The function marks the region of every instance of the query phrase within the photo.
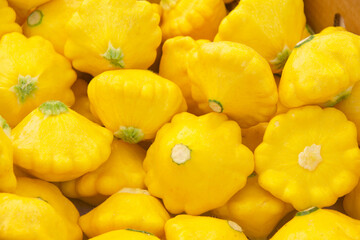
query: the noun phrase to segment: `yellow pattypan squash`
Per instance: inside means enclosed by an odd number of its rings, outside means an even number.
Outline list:
[[[11,141],[9,138],[11,133],[10,134],[11,131],[9,126],[4,119],[0,116],[0,192],[13,192],[15,191],[16,183],[16,179],[14,174],[13,165],[13,149]]]
[[[165,226],[166,238],[168,240],[218,240],[222,239],[231,240],[247,240],[247,239],[243,232],[241,227],[234,222],[210,217],[202,216],[179,215],[167,221]]]
[[[178,86],[172,82],[146,70],[118,70],[105,72],[94,78],[90,83],[88,89],[89,99],[93,110],[105,126],[113,132],[116,137],[130,143],[136,143],[143,140],[154,138],[156,133],[160,127],[171,119],[173,115],[179,112],[186,111],[186,103]]]
[[[108,232],[106,233],[90,239],[88,240],[160,240],[160,239],[153,235],[144,231],[129,229],[125,229],[127,230],[119,230]]]
[[[7,0],[0,0],[0,19],[1,23],[0,28],[0,37],[7,33],[16,32],[21,32],[22,30],[20,26],[15,22],[16,16],[15,12],[12,8],[8,6]]]
[[[71,109],[84,116],[90,120],[100,125],[102,124],[98,117],[93,114],[90,109],[91,109],[90,103],[87,94],[87,90],[88,84],[85,80],[81,79],[78,79],[74,84],[71,89],[72,89],[75,95],[75,103],[72,105]]]
[[[242,129],[242,143],[246,146],[252,151],[254,151],[259,144],[262,143],[264,134],[268,123],[261,123],[259,124],[249,128]]]
[[[32,112],[21,122],[13,129],[12,134],[14,150],[14,163],[18,165],[36,177],[49,181],[65,181],[74,179],[88,172],[97,169],[109,157],[111,149],[111,144],[113,137],[110,131],[94,123],[77,113],[66,107],[62,102],[56,101],[50,101],[44,103]]]
[[[126,68],[146,69],[155,61],[157,48],[161,42],[161,31],[159,25],[160,17],[149,2],[145,1],[127,0],[83,0],[83,4],[75,13],[67,24],[67,28],[68,38],[65,45],[65,55],[72,60],[73,66],[80,71],[92,74],[94,76],[108,70]]]
[[[351,94],[352,89],[355,83],[360,80],[360,37],[349,32],[331,29],[329,31],[325,29],[323,33],[312,35],[298,44],[291,54],[283,71],[279,87],[279,95],[281,103],[286,107],[291,108],[313,104],[318,104],[326,107],[333,106]]]
[[[7,0],[9,4],[15,11],[17,15],[17,22],[22,25],[25,21],[29,14],[30,14],[32,10],[41,5],[51,1],[52,0]]]
[[[217,41],[229,41],[238,42],[247,45],[255,50],[268,61],[273,72],[281,72],[292,50],[301,39],[305,28],[306,21],[304,11],[304,5],[303,0],[241,0],[239,4],[221,23],[219,27],[219,31],[215,39]]]
[[[82,234],[79,226],[70,221],[61,213],[47,201],[39,197],[33,197],[19,196],[14,194],[0,193],[0,239],[22,240],[26,239],[47,240],[82,240]]]
[[[343,206],[346,213],[351,217],[358,219],[360,219],[360,182],[350,193],[346,195],[343,202]]]
[[[158,132],[154,142],[150,147],[144,161],[144,166],[146,173],[145,182],[151,194],[157,197],[162,198],[166,207],[171,213],[178,214],[184,211],[189,214],[198,215],[223,205],[239,190],[245,186],[247,177],[253,170],[254,165],[252,152],[241,143],[241,130],[236,122],[228,120],[225,114],[211,113],[198,117],[189,113],[180,113],[173,118],[171,123],[164,125]]]
[[[137,145],[125,143],[123,141],[113,139],[111,155],[108,160],[97,169],[84,175],[77,179],[70,181],[61,183],[61,188],[65,195],[72,197],[88,197],[95,196],[99,194],[104,195],[111,195],[125,187],[138,188],[145,188],[144,179],[145,173],[143,169],[142,164],[146,151]]]
[[[85,234],[89,237],[93,237],[110,231],[130,228],[136,230],[145,231],[160,237],[164,236],[164,227],[165,223],[170,217],[169,215],[159,200],[149,194],[146,190],[126,188],[111,196],[100,205],[88,213],[80,217],[79,223]]]
[[[72,70],[70,62],[66,58],[55,52],[50,42],[38,36],[32,37],[28,39],[19,33],[12,33],[4,35],[0,42],[0,67],[1,71],[0,78],[0,113],[8,122],[11,127],[15,126],[29,113],[45,101],[50,100],[58,100],[62,101],[67,105],[72,105],[74,102],[74,95],[70,88],[76,79],[76,73]]]
[[[357,128],[357,135],[358,143],[360,144],[360,82],[356,83],[352,89],[351,93],[347,98],[335,105],[336,108],[340,110],[345,114],[347,118],[355,124]]]
[[[313,207],[302,212],[298,212],[295,217],[280,229],[270,240],[343,240],[360,240],[360,221],[351,218],[337,211],[324,209],[318,209],[317,207]]]
[[[355,125],[346,119],[343,113],[333,108],[322,109],[317,106],[309,106],[290,110],[285,114],[278,115],[273,118],[266,129],[263,142],[255,149],[255,170],[259,175],[259,182],[260,186],[272,193],[277,198],[290,203],[298,210],[303,210],[312,206],[324,207],[333,205],[338,198],[350,192],[356,185],[359,179],[360,171],[360,151],[357,144]]]
[[[189,36],[195,39],[204,39],[213,40],[217,32],[220,23],[227,13],[223,0],[161,0],[160,4],[163,9],[163,14],[161,28],[164,40],[177,36]]]
[[[27,18],[27,20],[23,27],[24,34],[28,37],[38,35],[43,37],[51,42],[58,53],[64,54],[64,48],[67,37],[65,26],[72,16],[80,6],[83,0],[52,0],[52,1],[43,5],[39,7],[30,14]]]
[[[70,200],[63,196],[59,189],[55,185],[48,182],[37,179],[29,178],[25,177],[17,178],[17,185],[15,193],[16,195],[25,197],[41,199],[49,204],[55,209],[57,213],[61,215],[71,223],[75,226],[75,232],[77,236],[82,236],[82,232],[80,228],[77,224],[79,219],[79,212]]]
[[[188,75],[187,68],[187,57],[192,49],[196,48],[197,44],[201,44],[209,41],[204,40],[200,40],[196,41],[190,37],[179,36],[166,40],[163,46],[161,59],[159,71],[159,75],[163,77],[172,81],[178,85],[181,90],[183,95],[186,100],[188,107],[188,112],[198,115],[201,115],[202,111],[198,107],[196,103],[193,99],[191,95],[191,88],[190,79]]]
[[[239,123],[241,127],[249,127],[269,120],[276,110],[276,105],[278,98],[276,84],[270,68],[266,61],[257,53],[252,49],[242,44],[229,42],[216,42],[214,43],[204,43],[192,50],[188,57],[188,71],[192,86],[192,93],[193,99],[197,102],[200,109],[206,112],[214,111],[224,113]]]
[[[261,188],[258,183],[258,177],[254,174],[249,176],[246,186],[237,193],[223,206],[212,211],[213,214],[218,217],[224,219],[229,219],[235,222],[241,226],[245,234],[251,239],[265,239],[273,230],[282,218],[293,209],[291,205],[287,204],[276,198],[268,192]]]

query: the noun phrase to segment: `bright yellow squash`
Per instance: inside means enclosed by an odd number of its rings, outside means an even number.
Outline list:
[[[8,6],[7,0],[0,0],[0,23],[1,21],[0,30],[0,37],[7,33],[16,32],[20,32],[22,31],[20,26],[15,22],[16,17],[16,13],[15,12],[12,8]]]
[[[318,209],[317,207],[313,207],[302,212],[298,212],[295,217],[279,230],[270,240],[343,240],[360,240],[360,221],[351,218],[337,211],[325,209]]]
[[[317,106],[308,106],[301,108],[293,109],[284,114],[277,115],[271,120],[265,132],[264,141],[255,149],[255,170],[259,175],[259,184],[276,197],[293,205],[295,209],[300,211],[313,206],[323,207],[333,205],[338,198],[350,192],[356,185],[359,179],[360,171],[360,151],[357,144],[355,125],[346,119],[343,113],[333,108],[322,109]]]
[[[136,230],[145,231],[160,237],[164,236],[164,227],[165,223],[170,217],[159,200],[149,194],[146,190],[136,189],[124,189],[119,192],[111,196],[100,205],[88,213],[80,217],[79,223],[85,234],[89,237],[93,237],[110,231],[130,228]]]
[[[113,137],[110,131],[94,123],[65,106],[62,102],[56,101],[48,101],[43,104],[32,112],[21,122],[13,129],[12,134],[14,150],[14,163],[25,169],[34,176],[47,181],[65,181],[74,179],[90,171],[93,171],[106,161],[110,154]]]
[[[37,35],[43,37],[51,42],[58,53],[64,54],[64,48],[67,37],[65,26],[72,16],[80,6],[83,0],[53,0],[50,2],[40,6],[29,15],[26,22],[23,26],[24,34],[29,37]]]
[[[215,39],[217,41],[230,41],[242,43],[254,49],[269,62],[271,68],[274,73],[281,72],[292,50],[295,46],[302,38],[306,23],[303,0],[241,0],[237,7],[221,22],[218,33]]]
[[[186,111],[186,103],[178,86],[172,82],[146,70],[118,70],[105,72],[94,78],[90,83],[88,87],[88,94],[92,109],[106,127],[112,131],[116,137],[121,139],[129,143],[136,143],[143,140],[154,138],[156,133],[160,127],[170,120],[175,113]]]
[[[44,201],[51,205],[58,214],[63,216],[70,224],[74,225],[74,235],[81,239],[82,232],[78,223],[79,216],[79,212],[70,200],[63,196],[59,189],[55,185],[48,182],[37,179],[29,178],[25,177],[17,178],[17,185],[15,193],[16,195],[26,197],[32,198],[36,198]]]
[[[189,36],[195,39],[204,39],[213,40],[217,32],[220,23],[227,13],[223,0],[196,0],[198,1],[190,0],[161,0],[160,3],[163,9],[163,14],[161,28],[164,40],[177,36]]]
[[[144,167],[146,172],[145,183],[152,195],[163,199],[166,208],[175,215],[184,212],[193,215],[198,215],[223,205],[239,190],[245,186],[247,176],[252,173],[254,166],[252,152],[241,143],[241,130],[236,122],[228,120],[225,114],[211,113],[198,117],[189,113],[181,113],[173,117],[172,122],[163,126],[158,132],[154,142],[150,147],[144,161]]]
[[[67,25],[68,38],[65,47],[65,55],[72,60],[74,68],[83,72],[89,73],[95,76],[105,71],[113,69],[129,68],[136,69],[146,69],[155,61],[157,48],[161,42],[161,31],[159,25],[160,17],[149,2],[145,1],[127,0],[84,0],[82,5],[69,21]]]
[[[38,36],[34,37],[28,39],[19,33],[11,33],[4,36],[0,42],[0,67],[1,71],[0,78],[0,113],[7,121],[11,127],[15,126],[28,114],[34,109],[47,100],[58,100],[62,101],[67,105],[72,105],[74,102],[74,95],[70,88],[76,79],[76,73],[72,70],[70,62],[66,58],[55,52],[50,42]]]
[[[127,230],[119,230],[108,232],[106,233],[90,239],[89,240],[137,240],[160,240],[160,239],[153,235],[149,233],[142,231],[130,229],[125,229]]]
[[[17,21],[21,26],[26,20],[26,19],[31,12],[33,10],[37,7],[41,5],[51,1],[52,0],[7,0],[9,4],[15,11],[17,15]]]
[[[276,110],[276,105],[278,98],[276,84],[268,62],[252,49],[242,44],[229,42],[216,42],[214,43],[204,43],[191,51],[188,57],[188,73],[191,81],[192,89],[192,97],[197,103],[200,109],[205,112],[223,112],[231,118],[238,122],[241,127],[249,127],[269,120]]]
[[[360,220],[360,184],[358,184],[350,193],[346,195],[343,202],[343,206],[345,211],[349,216]]]
[[[142,164],[146,151],[137,145],[125,143],[124,141],[114,139],[112,145],[112,150],[109,159],[97,169],[82,176],[81,177],[71,181],[61,183],[61,188],[66,196],[79,198],[80,197],[92,197],[99,194],[108,196],[113,194],[125,187],[138,188],[145,188],[144,179],[145,173],[143,169]]]
[[[178,85],[181,90],[183,95],[186,100],[188,107],[188,112],[192,113],[196,115],[201,115],[202,111],[198,107],[196,103],[193,99],[191,95],[191,85],[189,76],[187,70],[187,58],[192,49],[196,48],[197,44],[201,44],[208,41],[204,40],[200,40],[196,41],[190,37],[179,36],[166,40],[163,46],[161,59],[159,71],[159,75],[163,77],[172,81]]]
[[[78,79],[71,88],[73,91],[75,95],[75,102],[71,107],[73,110],[87,118],[92,121],[100,125],[102,125],[101,121],[91,112],[91,108],[89,100],[87,93],[88,84],[85,80],[81,79]]]
[[[215,216],[224,219],[228,219],[233,221],[240,225],[248,238],[252,239],[267,239],[267,236],[271,233],[282,218],[293,209],[290,205],[281,201],[260,187],[258,183],[258,178],[255,173],[249,176],[246,186],[238,192],[223,206],[212,211]]]
[[[357,135],[358,143],[360,143],[360,84],[356,83],[352,89],[351,93],[347,98],[335,105],[336,108],[340,110],[345,114],[347,118],[355,124],[357,128]]]
[[[297,45],[291,54],[285,67],[282,75],[279,87],[279,95],[281,103],[286,107],[291,108],[307,105],[317,104],[326,107],[333,106],[350,95],[353,87],[360,79],[360,37],[349,32],[336,29],[330,28],[317,35],[312,35]]]
[[[78,226],[69,220],[48,202],[38,197],[28,197],[5,193],[0,193],[0,239],[22,240],[26,239],[47,240],[82,240],[82,234]]]
[[[13,149],[11,141],[9,138],[11,133],[10,134],[11,131],[9,126],[4,119],[0,116],[0,192],[14,192],[16,187],[16,182],[17,182],[14,174],[13,165]]]
[[[241,227],[234,222],[210,217],[202,216],[179,215],[167,221],[165,226],[166,238],[168,240],[217,240],[221,239],[232,240],[247,240],[247,239],[243,232]]]

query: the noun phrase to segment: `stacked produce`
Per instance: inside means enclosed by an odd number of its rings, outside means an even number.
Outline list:
[[[360,118],[360,37],[340,27],[328,27],[316,35],[306,23],[303,0],[151,0],[0,0],[0,69],[0,239],[73,240],[89,239],[170,240],[261,240],[360,239]]]

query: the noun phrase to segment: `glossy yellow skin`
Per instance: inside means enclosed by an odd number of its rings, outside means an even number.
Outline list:
[[[269,62],[273,72],[281,72],[282,69],[291,51],[302,38],[306,21],[304,11],[304,5],[302,0],[241,0],[237,7],[222,21],[219,27],[219,31],[214,41],[230,41],[242,43],[254,49]]]
[[[264,141],[255,149],[255,170],[259,175],[259,185],[280,199],[292,204],[294,208],[301,211],[312,206],[324,207],[333,205],[338,198],[350,192],[356,185],[359,179],[360,171],[360,151],[357,144],[355,125],[346,119],[345,115],[338,110],[331,108],[322,109],[317,106],[309,106],[301,108],[293,109],[284,114],[277,115],[271,120],[265,132]]]
[[[355,124],[357,128],[357,135],[358,143],[360,143],[360,84],[356,83],[353,88],[350,95],[345,99],[336,105],[335,106],[336,108],[340,110],[345,114],[347,118]]]
[[[259,124],[249,128],[242,129],[242,143],[246,146],[252,151],[254,151],[259,144],[262,143],[264,134],[268,123],[261,123]]]
[[[125,240],[123,239],[130,240],[160,240],[160,239],[153,235],[145,233],[133,231],[131,230],[115,230],[117,231],[112,231],[98,236],[90,239],[88,240]]]
[[[138,188],[145,188],[144,179],[145,173],[142,166],[143,159],[145,158],[146,151],[139,146],[138,145],[128,144],[120,140],[113,139],[112,150],[109,159],[97,169],[82,176],[81,177],[71,181],[61,183],[61,188],[65,195],[72,197],[92,197],[99,194],[104,195],[111,195],[125,187]]]
[[[174,214],[185,212],[192,215],[198,215],[215,208],[222,206],[239,190],[245,186],[247,176],[252,173],[254,165],[252,152],[241,143],[241,131],[236,122],[228,120],[225,114],[211,113],[198,117],[189,113],[182,113],[175,116],[170,123],[163,126],[158,132],[154,142],[150,147],[144,161],[144,167],[146,172],[145,182],[151,194],[157,197],[162,198],[168,211]],[[190,158],[187,162],[179,163],[173,156],[175,146],[185,145],[190,153]]]
[[[181,90],[183,95],[186,100],[188,107],[188,112],[192,113],[196,115],[201,115],[202,111],[198,107],[191,94],[191,85],[189,76],[187,70],[187,58],[192,49],[196,48],[197,44],[201,44],[208,41],[204,40],[200,40],[196,41],[190,37],[179,36],[166,40],[163,46],[161,60],[159,70],[159,75],[163,77],[172,81],[178,85]]]
[[[160,127],[170,120],[175,113],[186,111],[186,103],[178,86],[172,82],[146,70],[118,70],[105,72],[93,79],[88,86],[88,94],[92,109],[106,127],[114,132],[115,136],[131,143],[136,143],[143,140],[154,138],[156,133]],[[120,135],[126,131],[121,128],[128,128],[132,127],[139,130],[138,136],[132,137],[130,133],[128,137]]]
[[[15,12],[12,8],[8,6],[7,0],[0,0],[0,19],[1,23],[0,30],[0,37],[7,33],[16,32],[20,32],[22,31],[20,26],[15,22],[16,17],[16,13]]]
[[[80,6],[83,0],[53,0],[48,3],[38,7],[37,9],[30,14],[23,26],[23,30],[25,35],[29,37],[37,35],[41,36],[50,41],[53,45],[56,51],[63,55],[65,43],[67,39],[67,34],[65,28],[67,23]],[[35,14],[42,14],[38,21],[32,22],[31,19]]]
[[[203,239],[212,240],[217,240],[221,239],[232,240],[248,240],[242,231],[241,227],[232,222],[225,220],[202,216],[179,215],[167,221],[165,226],[166,238],[168,240],[205,240]]]
[[[276,233],[270,240],[339,240],[356,240],[360,239],[360,221],[351,218],[339,212],[332,210],[323,209],[319,209],[314,212],[303,216],[296,216],[291,220]]]
[[[25,169],[34,176],[47,181],[65,181],[74,179],[88,172],[93,171],[108,159],[111,149],[111,144],[113,137],[110,131],[94,123],[77,113],[69,109],[57,115],[45,115],[38,107],[13,129],[12,134],[14,150],[14,163]]]
[[[313,104],[318,104],[322,106],[333,106],[351,93],[351,89],[356,82],[360,80],[360,37],[349,32],[341,31],[332,28],[329,30],[325,29],[322,33],[310,37],[293,50],[283,71],[279,87],[279,95],[281,103],[286,107],[291,108]]]
[[[353,218],[358,219],[360,220],[360,184],[358,184],[350,193],[346,195],[343,202],[343,206],[346,213],[348,215]]]
[[[33,10],[37,7],[41,5],[51,1],[52,0],[7,0],[10,6],[16,11],[17,17],[17,22],[21,25],[25,22],[27,17],[31,12]]]
[[[240,126],[246,128],[269,120],[276,110],[276,104],[278,99],[277,90],[274,78],[270,68],[266,61],[257,53],[252,49],[242,44],[229,42],[216,42],[214,43],[205,43],[192,50],[188,57],[188,71],[192,86],[192,93],[193,99],[197,102],[200,109],[206,112],[216,111],[225,113],[232,119],[238,122]],[[218,110],[211,108],[210,101],[215,101],[222,107]]]
[[[90,104],[89,99],[87,95],[87,90],[88,84],[85,80],[81,79],[78,79],[71,88],[73,91],[75,95],[75,102],[71,107],[73,110],[87,118],[92,121],[100,125],[102,125],[102,124],[99,118],[92,113],[90,109]]]
[[[91,240],[125,240],[123,239],[130,240],[160,240],[160,239],[151,234],[140,232],[136,232],[139,230],[116,230],[118,231],[113,231],[105,233],[93,238],[88,239]]]
[[[72,70],[70,62],[66,58],[55,52],[50,42],[38,36],[34,37],[28,39],[19,33],[11,33],[4,36],[0,42],[0,67],[1,71],[0,80],[0,113],[7,121],[11,127],[16,126],[24,117],[41,104],[48,100],[58,100],[62,101],[67,105],[72,105],[74,102],[74,95],[70,88],[76,79],[76,73]],[[26,84],[20,85],[20,79],[26,76],[30,76],[34,84],[32,91],[26,92]],[[16,86],[22,86],[22,90],[16,91]]]
[[[37,179],[29,178],[25,177],[17,178],[17,185],[15,193],[16,195],[25,197],[34,198],[41,198],[53,207],[58,214],[65,218],[68,222],[74,224],[75,228],[73,233],[81,238],[82,232],[79,226],[78,227],[79,212],[70,200],[63,196],[59,189],[55,185],[48,182]]]
[[[0,126],[0,192],[14,192],[16,187],[16,179],[14,174],[13,165],[13,149],[11,141],[8,136],[3,130],[2,126]]]
[[[5,193],[0,193],[0,238],[3,239],[22,240],[26,239],[49,240],[82,240],[82,234],[78,226],[69,220],[61,213],[49,203],[36,197],[26,197]]]
[[[177,36],[189,36],[195,39],[204,39],[213,40],[217,32],[220,23],[227,13],[223,0],[201,0],[197,1],[189,0],[161,0],[160,4],[163,9],[163,14],[161,28],[164,40]]]
[[[134,189],[125,189],[111,196],[100,205],[88,213],[80,217],[79,223],[85,234],[89,237],[93,237],[110,231],[124,229],[129,229],[127,228],[149,232],[161,238],[164,234],[164,227],[165,223],[170,217],[159,200],[149,194],[146,190]]]
[[[146,69],[155,61],[157,48],[161,42],[161,30],[159,26],[160,17],[149,2],[145,1],[127,0],[84,0],[82,5],[69,21],[67,25],[68,40],[65,45],[65,55],[72,60],[73,66],[80,71],[92,74],[94,76],[108,70],[123,68]],[[112,61],[108,60],[105,56],[109,49],[111,44],[114,50],[110,55],[116,60]]]
[[[248,177],[248,181],[245,187],[238,192],[223,206],[212,211],[215,216],[224,219],[228,219],[233,221],[240,225],[248,238],[252,239],[267,239],[267,237],[273,230],[282,218],[293,209],[291,205],[287,204],[276,198],[268,192],[261,188],[258,183],[258,176]]]

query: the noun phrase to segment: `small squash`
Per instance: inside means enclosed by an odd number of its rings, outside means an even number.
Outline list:
[[[165,226],[166,236],[166,240],[205,240],[203,239],[212,240],[217,240],[221,239],[232,240],[247,240],[246,235],[242,232],[242,228],[234,222],[210,217],[202,216],[179,215],[167,221]]]
[[[32,112],[21,122],[13,129],[12,134],[14,150],[14,163],[26,170],[33,175],[41,179],[48,181],[65,181],[74,179],[88,172],[93,171],[106,161],[110,154],[113,137],[110,131],[94,123],[77,113],[68,108],[64,103],[57,101],[48,101],[43,104]]]
[[[189,113],[181,113],[173,117],[172,121],[161,128],[158,132],[154,142],[150,147],[144,161],[144,167],[146,172],[145,183],[152,195],[163,199],[166,208],[175,215],[184,212],[193,215],[198,215],[223,205],[238,191],[244,187],[248,176],[254,170],[253,153],[241,143],[241,130],[236,122],[228,120],[225,114],[211,113],[198,117]]]
[[[4,34],[14,32],[20,32],[22,31],[20,26],[15,22],[16,18],[16,14],[14,10],[10,7],[9,8],[7,0],[0,0],[0,23],[1,21],[0,30],[0,36],[1,38]]]
[[[123,229],[129,229],[127,228],[149,232],[161,238],[164,234],[164,227],[165,223],[170,217],[169,215],[159,200],[149,194],[146,190],[126,188],[111,196],[101,204],[88,213],[80,217],[79,223],[85,234],[89,237],[93,237],[111,231]]]
[[[146,70],[118,70],[105,72],[99,75],[92,80],[88,87],[88,94],[92,109],[106,127],[114,133],[114,136],[128,143],[137,143],[141,141],[154,138],[156,133],[160,127],[170,120],[172,116],[179,112],[186,111],[186,103],[178,86],[172,82]]]
[[[337,211],[325,209],[320,209],[316,207],[313,207],[296,214],[296,216],[280,229],[270,240],[290,240],[294,239],[299,240],[312,240],[316,239],[337,240],[341,239],[344,240],[360,240],[360,221],[351,218]]]
[[[31,12],[33,10],[37,7],[41,5],[51,1],[52,0],[7,0],[9,4],[15,11],[17,15],[17,21],[21,26],[26,20],[26,19]]]
[[[67,105],[72,105],[74,102],[74,95],[70,88],[76,79],[76,73],[72,69],[70,62],[67,59],[56,52],[50,42],[38,36],[27,38],[19,33],[10,33],[2,37],[0,43],[0,67],[1,71],[0,92],[0,113],[7,121],[11,127],[15,126],[28,114],[44,102],[50,100],[59,100],[63,102]]]
[[[350,192],[357,184],[360,174],[360,151],[358,147],[356,136],[356,128],[354,124],[346,119],[345,115],[337,109],[331,108],[322,109],[316,105],[289,110],[286,114],[277,115],[270,121],[265,133],[263,142],[255,149],[255,170],[259,175],[259,185],[276,197],[291,204],[299,211],[315,206],[324,207],[333,205],[338,198]]]
[[[67,25],[67,31],[68,37],[65,46],[65,56],[72,60],[72,64],[77,70],[88,73],[95,76],[105,71],[110,70],[126,68],[137,69],[146,69],[155,61],[157,48],[161,42],[161,31],[159,26],[160,18],[159,14],[155,12],[151,4],[147,1],[127,0],[83,0],[81,7],[74,13]]]

